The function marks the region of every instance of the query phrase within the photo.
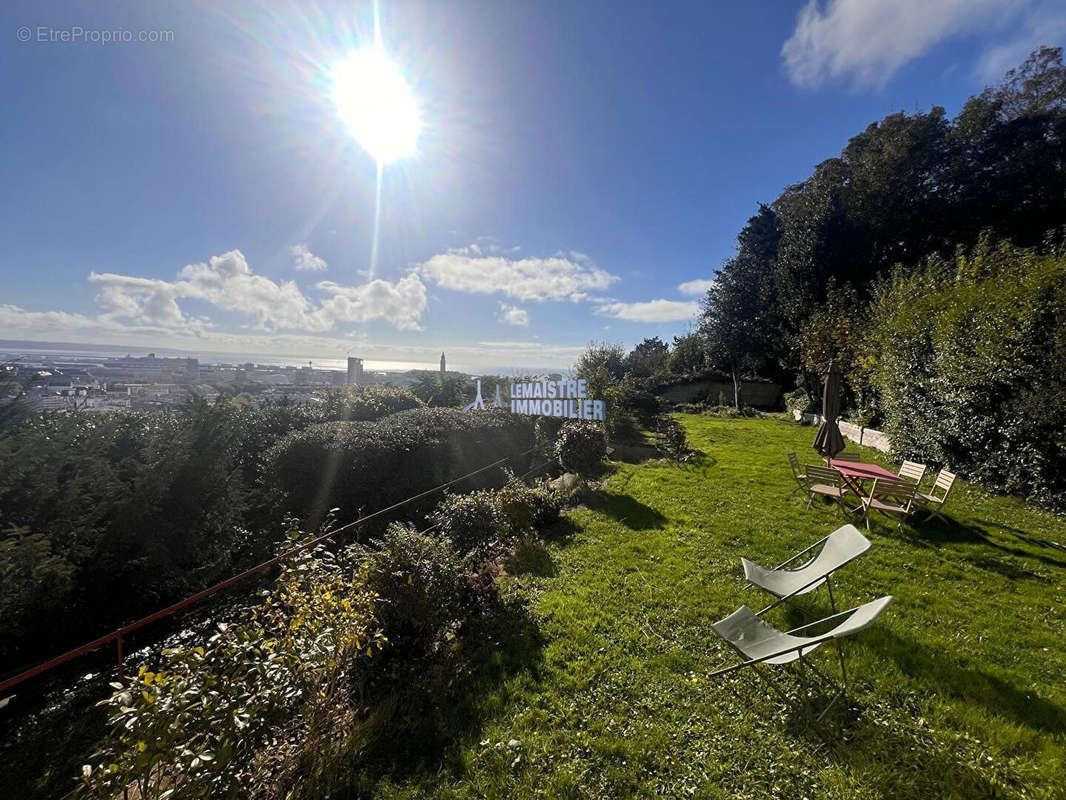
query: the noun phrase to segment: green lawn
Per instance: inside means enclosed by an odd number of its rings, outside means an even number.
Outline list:
[[[742,592],[741,554],[770,566],[843,524],[840,513],[827,504],[805,511],[784,457],[791,449],[811,463],[813,430],[776,419],[738,420],[683,416],[691,444],[705,455],[699,465],[615,464],[601,495],[571,513],[569,529],[541,552],[524,552],[515,590],[527,595],[542,640],[514,659],[517,665],[475,685],[472,721],[444,753],[420,773],[378,779],[375,792],[388,797],[770,797],[797,798],[1066,797],[1066,615],[1062,582],[1066,574],[1066,520],[959,483],[947,507],[952,524],[918,525],[900,536],[888,520],[874,521],[869,554],[842,571],[835,585],[838,604],[850,606],[889,593],[897,600],[876,625],[854,639],[847,649],[852,688],[850,704],[830,714],[822,731],[803,726],[798,714],[770,695],[748,671],[713,683],[704,676],[733,659],[708,626],[743,603],[764,604],[765,594]],[[780,625],[806,615],[829,613],[821,590],[799,609],[777,610]],[[814,656],[832,672],[832,649]],[[864,460],[885,460],[863,448]]]

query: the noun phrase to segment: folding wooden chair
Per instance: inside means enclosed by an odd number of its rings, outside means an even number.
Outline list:
[[[844,502],[844,498],[849,489],[842,475],[836,470],[830,467],[808,464],[805,468],[807,481],[806,490],[810,496],[806,508],[810,508],[815,496],[825,496],[834,500],[845,514],[849,511]]]
[[[797,484],[797,489],[793,490],[793,494],[796,491],[807,491],[807,475],[803,472],[795,452],[788,453],[788,458],[794,479]]]
[[[898,530],[902,533],[903,521],[913,513],[917,491],[917,486],[905,480],[898,480],[883,478],[877,478],[874,482],[868,497],[862,498],[866,526],[869,531],[869,515],[871,508],[889,517],[896,516]]]
[[[916,462],[905,460],[901,466],[898,474],[902,478],[912,481],[916,485],[920,484],[925,474],[927,469],[926,465]]]
[[[860,462],[861,458],[860,454],[850,451],[842,451],[833,457],[834,460],[850,461],[855,462]]]
[[[915,501],[925,510],[930,512],[924,521],[929,521],[935,517],[944,519],[943,515],[939,513],[946,501],[956,479],[956,474],[941,468],[936,478],[933,486],[928,494],[919,492],[916,494]],[[938,497],[937,491],[942,492]]]

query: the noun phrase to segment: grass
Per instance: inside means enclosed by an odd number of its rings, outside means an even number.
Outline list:
[[[819,729],[800,724],[794,706],[782,703],[746,672],[712,683],[703,676],[734,659],[708,626],[746,601],[757,605],[765,596],[741,591],[740,555],[770,566],[843,524],[841,514],[826,504],[806,510],[787,469],[787,451],[813,463],[812,431],[778,419],[721,419],[688,415],[679,417],[703,457],[693,465],[615,463],[601,493],[571,513],[557,540],[521,553],[509,589],[527,598],[540,638],[524,640],[522,653],[500,654],[471,685],[471,702],[451,744],[427,757],[425,769],[376,777],[368,788],[381,797],[513,798],[624,797],[881,798],[1066,797],[1066,616],[1062,581],[1066,574],[1066,520],[958,483],[946,509],[952,521],[916,525],[900,535],[890,520],[873,521],[871,551],[834,581],[838,604],[850,606],[889,593],[897,600],[877,625],[855,638],[846,649],[852,694]],[[779,625],[829,612],[821,590],[800,606],[772,611]],[[828,672],[835,668],[832,650],[814,656]],[[887,463],[878,453],[862,448],[863,459]],[[797,685],[786,670],[776,669],[788,686]]]

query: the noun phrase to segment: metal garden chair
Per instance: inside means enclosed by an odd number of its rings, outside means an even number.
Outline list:
[[[761,616],[775,607],[796,596],[808,593],[825,584],[827,588],[832,609],[836,611],[835,601],[830,580],[832,573],[863,555],[872,544],[853,524],[845,524],[822,539],[773,568],[767,569],[745,558],[740,559],[749,586],[756,586],[779,598],[756,614]],[[802,566],[785,569],[815,549],[818,550]]]
[[[783,700],[789,704],[787,693],[759,668],[761,664],[782,665],[797,663],[825,684],[836,690],[826,706],[815,716],[815,721],[820,721],[838,699],[848,693],[847,674],[842,650],[837,649],[842,678],[839,685],[810,662],[809,655],[820,646],[855,634],[870,626],[893,601],[893,596],[886,596],[876,600],[787,631],[781,631],[767,623],[746,605],[711,626],[743,659],[741,663],[714,671],[707,678],[714,678],[749,667]],[[834,627],[822,633],[811,636],[798,636],[798,632],[821,626],[835,620],[840,620]]]

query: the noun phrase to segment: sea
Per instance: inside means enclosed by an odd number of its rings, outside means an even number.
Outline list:
[[[282,356],[258,353],[225,353],[114,345],[99,345],[84,343],[62,343],[10,340],[0,340],[0,363],[17,358],[82,361],[91,362],[99,359],[131,356],[140,357],[153,353],[160,357],[197,358],[202,364],[239,364],[250,363],[273,366],[311,366],[316,369],[346,371],[347,363],[346,358],[322,358],[311,355],[303,356]],[[439,362],[395,361],[364,359],[364,370],[378,372],[401,372],[411,370],[439,370]]]

